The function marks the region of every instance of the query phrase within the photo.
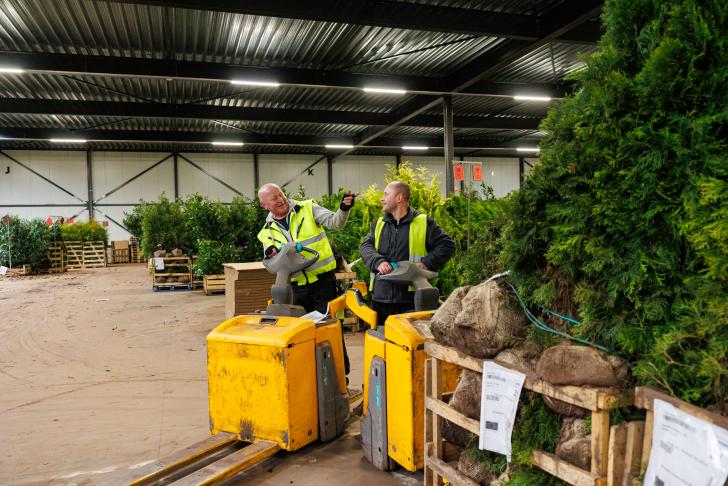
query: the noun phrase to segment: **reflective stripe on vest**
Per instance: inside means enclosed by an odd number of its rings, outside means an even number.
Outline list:
[[[408,260],[415,263],[419,262],[427,255],[426,244],[427,218],[426,214],[419,214],[410,222],[409,229],[409,256]],[[384,226],[384,220],[381,216],[377,221],[375,228],[375,249],[378,253],[381,233]],[[370,271],[370,291],[373,291],[375,273]],[[414,290],[410,286],[409,290]]]
[[[287,242],[300,242],[302,246],[307,247],[318,252],[319,256],[318,261],[304,271],[291,275],[291,282],[301,285],[317,281],[319,274],[336,269],[335,257],[323,228],[315,222],[313,214],[313,200],[298,202],[298,210],[290,212],[289,231],[285,231],[274,222],[268,222],[260,231],[257,236],[265,248],[272,246],[279,248]]]

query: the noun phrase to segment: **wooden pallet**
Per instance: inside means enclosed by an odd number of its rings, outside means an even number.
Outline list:
[[[652,447],[652,439],[654,423],[654,399],[659,399],[694,417],[728,430],[728,417],[717,414],[683,401],[650,387],[636,387],[634,402],[635,406],[646,411],[645,421],[634,421],[612,426],[611,435],[612,440],[610,444],[617,453],[610,457],[610,471],[614,471],[614,485],[639,486],[643,484],[639,479],[646,472]]]
[[[224,274],[215,274],[211,275],[205,275],[203,279],[203,288],[206,295],[210,295],[212,293],[225,292],[225,278]]]
[[[102,268],[107,266],[106,251],[106,244],[102,241],[83,242],[83,268]]]
[[[80,241],[65,241],[64,243],[66,256],[66,265],[69,270],[84,269],[83,248],[84,243]]]
[[[518,371],[526,375],[525,389],[569,403],[591,411],[592,423],[592,434],[591,441],[592,457],[591,470],[587,471],[565,461],[550,453],[539,451],[532,452],[534,465],[570,484],[581,486],[606,486],[608,482],[608,472],[610,437],[609,410],[627,403],[629,398],[604,392],[594,388],[574,386],[556,386],[537,378],[533,372],[521,369],[509,364],[497,362],[502,366]],[[476,486],[475,482],[443,461],[443,441],[441,433],[441,422],[443,418],[477,435],[481,434],[479,422],[461,414],[442,400],[442,374],[443,362],[452,363],[482,374],[484,360],[469,356],[455,349],[432,342],[425,342],[425,351],[432,359],[427,362],[425,375],[425,486],[442,485],[444,477],[453,485]]]
[[[193,275],[192,280],[192,285],[194,289],[204,288],[204,278],[197,275],[196,272],[196,262],[198,258],[197,256],[192,256],[192,271]]]
[[[26,264],[15,267],[8,268],[5,275],[8,276],[26,276],[32,274],[32,268],[30,264]]]
[[[140,252],[139,243],[137,239],[132,236],[130,238],[130,244],[129,248],[130,252],[130,263],[142,263]]]

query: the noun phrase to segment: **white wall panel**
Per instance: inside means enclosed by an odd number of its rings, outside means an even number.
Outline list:
[[[174,197],[173,163],[171,157],[109,196],[101,199],[107,193],[155,164],[169,155],[169,153],[117,152],[92,152],[92,168],[95,199],[101,204],[112,204],[136,203],[141,199],[147,201],[156,200],[163,191],[170,199]]]
[[[126,240],[129,238],[130,234],[112,221],[108,220],[105,215],[97,211],[95,214],[95,219],[101,222],[108,221],[107,229],[109,236],[109,241],[122,240]],[[120,224],[123,224],[124,212],[130,213],[133,210],[134,206],[112,206],[110,207],[103,207],[97,208]]]
[[[333,190],[337,192],[339,188],[349,189],[355,192],[362,192],[375,183],[380,190],[384,187],[384,179],[386,172],[386,165],[388,164],[392,166],[396,165],[396,157],[366,156],[348,156],[337,159],[333,167]]]
[[[28,220],[38,218],[45,220],[49,217],[62,217],[67,219],[78,214],[75,219],[77,221],[86,221],[88,213],[86,207],[76,206],[57,206],[55,207],[4,207],[0,208],[0,216],[7,214],[15,215]]]
[[[252,154],[214,153],[184,153],[184,157],[211,174],[242,193],[246,197],[250,199],[254,197],[254,179],[253,158]],[[180,157],[178,161],[178,168],[180,197],[196,193],[206,196],[211,199],[226,202],[230,202],[237,194],[219,182],[204,173]]]
[[[322,155],[269,155],[261,154],[259,158],[260,184],[271,183],[282,185],[291,179],[295,179],[287,187],[288,192],[296,193],[301,184],[305,189],[308,198],[318,198],[328,192],[328,186],[327,163],[325,159],[320,161],[313,169],[313,176],[307,173],[299,174],[307,167],[320,158]]]
[[[87,196],[86,154],[82,151],[55,151],[9,150],[8,155],[41,174],[85,201]],[[0,204],[81,204],[78,200],[71,196],[4,156],[0,155]],[[5,174],[9,166],[10,172]]]
[[[484,158],[472,157],[466,159],[466,161],[483,163],[483,181],[486,186],[491,186],[496,197],[503,197],[512,191],[519,189],[519,158]],[[466,187],[471,178],[471,174],[472,168],[469,164],[465,164],[465,181]],[[479,183],[473,182],[473,188],[480,187]]]
[[[431,157],[416,155],[410,155],[406,154],[402,156],[402,162],[409,161],[411,165],[415,168],[422,166],[426,167],[433,176],[437,177],[441,194],[445,195],[446,191],[445,169],[443,157]]]

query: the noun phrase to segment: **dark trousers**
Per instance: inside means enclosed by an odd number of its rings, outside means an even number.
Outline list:
[[[318,275],[318,281],[304,285],[292,285],[294,300],[294,305],[301,305],[307,312],[311,312],[315,310],[324,314],[327,310],[328,303],[337,297],[337,293],[335,276],[333,271]],[[345,372],[348,376],[350,369],[350,364],[342,329],[342,341],[344,356]]]
[[[386,320],[389,316],[413,311],[414,307],[414,303],[388,303],[373,301],[373,308],[377,313],[377,325],[381,326],[385,324]]]

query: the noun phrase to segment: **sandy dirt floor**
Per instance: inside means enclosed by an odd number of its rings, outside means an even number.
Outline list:
[[[208,436],[205,336],[224,319],[224,295],[206,296],[200,291],[152,292],[145,266],[129,265],[55,275],[0,280],[0,484],[39,484],[84,485],[105,483]],[[291,455],[276,456],[240,483],[257,484],[416,484],[418,476],[381,473],[364,461],[358,441],[358,424],[354,420],[344,436],[330,444],[318,444]],[[352,362],[351,387],[361,387],[363,335],[347,334],[347,343]]]

